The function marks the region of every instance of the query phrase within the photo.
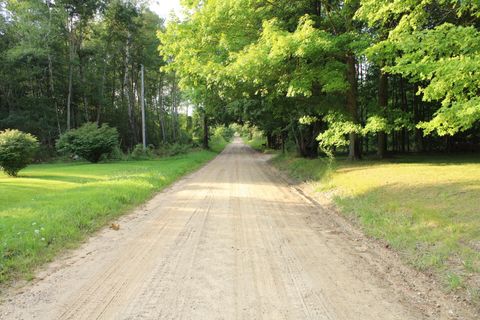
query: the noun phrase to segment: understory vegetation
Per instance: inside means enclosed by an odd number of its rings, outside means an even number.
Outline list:
[[[327,158],[311,160],[287,155],[280,155],[273,159],[273,164],[299,180],[310,181],[318,192],[329,194],[342,213],[358,222],[367,235],[383,240],[392,248],[398,251],[405,260],[419,270],[436,275],[447,290],[465,289],[472,301],[480,302],[479,284],[480,280],[480,164],[476,157],[435,155],[425,156],[401,156],[393,159],[381,161],[365,161],[353,163],[344,159],[331,160]]]

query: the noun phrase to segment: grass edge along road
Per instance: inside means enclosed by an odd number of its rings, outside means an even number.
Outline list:
[[[343,160],[316,159],[312,160],[284,155],[278,155],[272,161],[273,165],[297,180],[312,182],[316,192],[327,192],[342,214],[354,220],[368,236],[385,241],[390,247],[399,252],[402,259],[417,269],[435,275],[447,291],[456,291],[465,293],[470,301],[478,305],[480,300],[480,160],[475,157],[442,156],[425,158],[420,156],[403,157],[386,161],[365,161],[354,163]]]
[[[0,172],[0,288],[15,279],[32,279],[35,268],[51,260],[60,252],[66,248],[74,248],[89,235],[103,227],[110,221],[145,201],[186,174],[194,171],[215,157],[225,146],[227,142],[214,140],[212,144],[212,151],[194,151],[184,155],[153,160],[135,161],[121,161],[95,164],[83,163],[42,164],[31,166],[21,172],[18,178],[10,178]]]

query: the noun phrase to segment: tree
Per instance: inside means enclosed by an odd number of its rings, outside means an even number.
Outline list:
[[[145,66],[145,97],[148,140],[150,144],[188,143],[194,137],[208,147],[209,127],[234,122],[249,123],[264,131],[269,147],[279,148],[287,141],[293,142],[300,156],[316,157],[321,149],[329,154],[345,153],[352,159],[359,159],[363,153],[375,152],[382,158],[389,152],[432,151],[476,148],[479,135],[478,57],[479,53],[479,6],[476,1],[432,0],[420,1],[362,0],[301,0],[297,1],[235,0],[183,1],[188,10],[182,20],[174,19],[165,27],[162,20],[146,8],[143,1],[103,0],[11,1],[0,7],[0,129],[17,128],[35,134],[43,144],[51,149],[60,133],[90,121],[100,124],[107,121],[118,129],[122,148],[130,151],[138,142],[140,134],[140,65]],[[183,109],[196,107],[194,120]]]
[[[299,119],[306,115],[318,116],[329,111],[324,106],[333,100],[331,96],[340,96],[350,88],[350,113],[355,121],[356,82],[354,82],[355,72],[348,77],[347,61],[345,51],[352,52],[355,48],[356,38],[350,36],[350,30],[345,30],[342,37],[334,37],[334,30],[328,26],[334,21],[329,12],[329,5],[326,14],[308,1],[299,1],[292,7],[290,2],[282,1],[275,5],[267,1],[259,1],[254,7],[246,0],[228,2],[210,1],[199,7],[193,7],[194,11],[185,22],[176,21],[169,25],[166,32],[160,35],[163,43],[163,53],[173,58],[168,68],[176,70],[181,78],[180,82],[183,87],[196,88],[199,83],[204,83],[209,88],[215,88],[211,95],[218,95],[226,104],[231,97],[248,97],[247,101],[258,101],[256,106],[265,109],[265,114],[274,114],[276,119],[289,119],[289,126],[299,130],[293,130],[301,155],[316,157],[318,143],[315,139],[319,132],[320,122],[298,124]],[[280,125],[274,128],[267,126],[270,133],[287,132],[285,121],[280,121]],[[347,9],[337,2],[338,15]],[[354,4],[348,8],[351,21],[355,8]],[[329,108],[343,108],[346,104],[337,104]],[[284,104],[287,108],[280,108],[277,104]],[[309,11],[316,17],[308,16]],[[281,114],[280,109],[288,114]]]
[[[387,39],[379,42],[369,50],[373,53],[381,54],[386,52],[395,54],[395,61],[384,67],[385,71],[407,77],[412,81],[424,83],[418,87],[418,93],[425,102],[440,101],[440,106],[431,120],[419,123],[418,127],[423,129],[426,135],[435,131],[440,135],[450,135],[470,129],[480,118],[480,99],[478,93],[480,80],[476,74],[480,67],[479,21],[480,15],[480,4],[474,1],[411,1],[399,2],[364,0],[358,15],[367,20],[371,26],[384,25],[393,19],[400,21],[392,29]]]
[[[139,126],[139,72],[141,63],[145,66],[145,95],[149,144],[173,143],[172,118],[178,123],[183,121],[183,115],[173,116],[172,104],[181,105],[181,92],[176,89],[173,102],[166,90],[176,86],[177,80],[158,69],[167,62],[157,53],[159,42],[155,31],[163,29],[163,20],[150,11],[139,1],[107,0],[71,1],[40,1],[34,0],[16,1],[12,0],[1,6],[0,27],[0,129],[17,128],[35,134],[48,150],[53,148],[59,135],[69,129],[77,128],[90,120],[101,124],[106,121],[118,129],[123,149],[131,149],[138,142]],[[176,137],[184,137],[183,131],[176,126]],[[161,124],[157,119],[161,108]]]

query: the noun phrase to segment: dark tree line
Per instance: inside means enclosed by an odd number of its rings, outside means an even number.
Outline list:
[[[161,71],[166,62],[158,53],[159,42],[156,33],[164,28],[164,21],[139,1],[109,0],[10,0],[2,3],[0,17],[0,129],[16,128],[36,135],[45,147],[52,148],[60,134],[87,122],[106,123],[118,129],[123,148],[128,149],[141,142],[140,91],[140,69],[142,64],[145,69],[145,100],[147,117],[147,143],[155,145],[178,142],[188,139],[185,133],[187,122],[186,116],[180,113],[182,99],[175,74]]]

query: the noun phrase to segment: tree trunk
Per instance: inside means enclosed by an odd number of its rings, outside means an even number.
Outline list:
[[[161,95],[160,110],[161,113],[160,122],[162,134],[162,140],[165,145],[167,142],[167,137],[165,121],[165,111],[163,103],[163,98]]]
[[[163,144],[166,144],[167,141],[166,138],[165,120],[164,118],[165,112],[164,108],[163,95],[163,77],[161,77],[161,78],[158,85],[158,93],[157,91],[158,98],[157,96],[158,102],[158,114],[159,122],[161,130],[162,140]]]
[[[82,24],[80,24],[79,33],[79,40],[78,44],[79,50],[78,49],[79,67],[80,78],[82,85],[82,95],[83,105],[84,109],[85,121],[88,122],[90,121],[88,111],[88,101],[86,93],[86,81],[84,69],[84,55],[81,49],[82,48],[83,38],[83,29]]]
[[[357,85],[356,64],[356,60],[354,54],[349,54],[346,59],[347,67],[347,80],[350,86],[349,90],[347,92],[347,109],[354,124],[359,124],[357,105]],[[358,134],[352,131],[349,135],[349,153],[348,158],[351,160],[357,160],[361,158],[360,145],[359,143]]]
[[[274,149],[273,142],[273,135],[269,132],[266,133],[267,144],[267,148],[272,149]]]
[[[67,108],[67,131],[71,129],[71,103],[72,99],[73,81],[73,62],[75,50],[74,46],[73,23],[70,17],[69,25],[70,29],[69,40],[69,68],[68,85]]]
[[[174,72],[173,76],[171,93],[172,113],[172,134],[174,142],[178,141],[177,140],[177,129],[178,125],[177,120],[177,109],[176,88],[176,75]]]
[[[205,149],[209,149],[209,131],[208,122],[208,118],[205,112],[204,111],[203,132],[203,148]]]
[[[117,89],[116,90],[117,84],[117,79],[116,80],[117,72],[116,63],[114,62],[112,73],[113,71],[113,73],[111,81],[110,104],[110,106],[111,110],[115,110],[116,95]],[[123,107],[124,94],[123,89],[119,91],[121,91],[121,104]],[[123,75],[118,79],[119,80],[118,82],[121,86]]]
[[[80,76],[82,83],[83,90],[82,91],[82,97],[84,110],[85,120],[87,123],[89,120],[88,105],[88,101],[86,93],[86,81],[84,71],[83,62],[83,58],[80,58],[79,70]]]
[[[130,44],[131,36],[129,32],[127,39],[126,45],[125,64],[124,84],[124,88],[127,92],[126,93],[128,113],[128,119],[130,128],[132,135],[132,141],[131,146],[136,145],[138,141],[135,123],[134,114],[134,101],[132,89],[132,84],[130,78],[129,66],[130,64],[130,47],[129,49]]]
[[[298,150],[299,140],[296,133],[293,122],[294,121],[290,120],[290,126],[293,138],[295,142],[295,144],[297,147]]]
[[[299,128],[299,136],[296,140],[298,152],[299,152],[300,156],[307,158],[314,158],[318,157],[318,150],[319,142],[316,138],[320,132],[320,122],[314,122],[306,127],[305,129]]]
[[[408,108],[406,93],[403,76],[401,76],[399,81],[400,89],[399,87],[400,93],[400,97],[401,109],[403,112],[407,112]],[[406,150],[407,134],[407,130],[403,127],[400,133],[401,142],[400,147],[401,152],[404,153]]]
[[[49,44],[49,40],[47,40],[48,60],[49,81],[49,85],[51,93],[51,96],[54,102],[55,111],[56,115],[56,121],[57,123],[58,135],[62,134],[61,133],[61,129],[59,112],[58,101],[56,96],[54,84],[53,69],[52,57],[50,51],[51,49]],[[46,2],[47,8],[49,15],[48,30],[47,34],[46,39],[49,39],[51,28],[52,15],[49,2]]]
[[[423,120],[423,119],[420,114],[420,106],[419,102],[421,101],[417,95],[418,90],[418,86],[417,83],[414,87],[413,98],[413,104],[414,120],[415,124],[416,124]],[[414,132],[415,136],[414,149],[415,152],[420,152],[424,151],[423,144],[423,134],[421,129],[415,128]]]
[[[378,94],[378,100],[379,106],[381,110],[382,115],[385,116],[388,105],[388,76],[384,72],[380,71],[379,85]],[[377,153],[378,157],[383,159],[386,155],[386,132],[378,132]]]
[[[54,104],[56,115],[56,119],[58,131],[59,136],[61,133],[61,128],[59,114],[58,104],[55,93],[55,90],[53,78],[53,72],[52,59],[50,53],[48,55],[48,61],[49,79],[50,89],[52,98],[54,102]]]
[[[104,61],[102,76],[101,88],[100,93],[100,100],[99,100],[97,108],[96,123],[99,124],[100,122],[102,107],[102,105],[104,101],[105,83],[106,79],[106,62],[104,59],[103,63]]]

